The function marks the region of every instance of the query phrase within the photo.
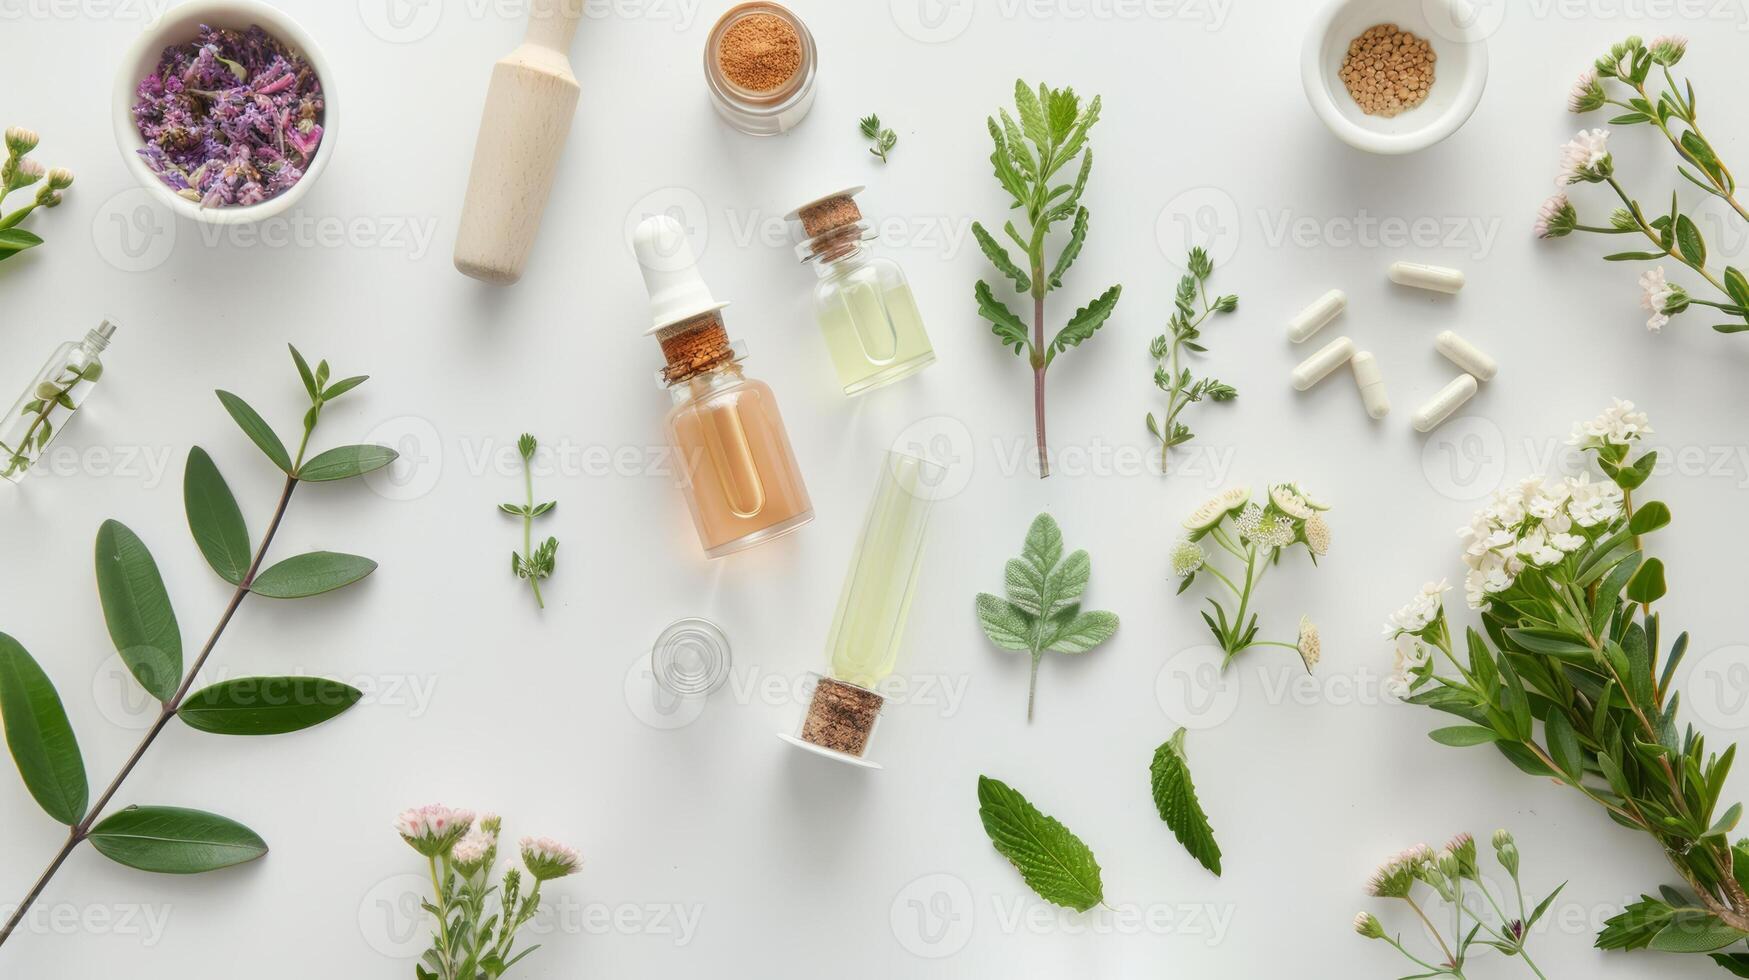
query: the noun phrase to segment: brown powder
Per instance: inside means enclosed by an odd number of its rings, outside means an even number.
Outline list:
[[[667,382],[674,383],[684,380],[712,367],[733,356],[731,344],[719,315],[711,313],[685,321],[667,329],[657,336],[667,363],[662,375]]]
[[[884,700],[882,696],[866,689],[827,678],[821,678],[816,687],[802,728],[801,739],[812,744],[859,757],[863,754]]]
[[[1340,76],[1349,93],[1366,114],[1392,117],[1416,107],[1425,102],[1435,78],[1436,55],[1428,41],[1387,22],[1371,27],[1350,43]]]
[[[802,63],[802,41],[796,29],[785,19],[771,13],[755,13],[735,20],[724,32],[718,44],[718,65],[724,76],[735,86],[754,92],[765,92],[778,89],[796,74]]]
[[[799,214],[805,234],[810,238],[859,222],[863,214],[850,196],[839,196],[811,205],[801,210]]]

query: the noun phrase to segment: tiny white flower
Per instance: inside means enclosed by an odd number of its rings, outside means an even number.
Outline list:
[[[1638,282],[1642,290],[1642,307],[1651,314],[1647,324],[1648,331],[1656,333],[1669,323],[1670,318],[1665,311],[1676,291],[1667,281],[1664,268],[1659,266],[1642,274]]]
[[[1301,618],[1296,648],[1308,672],[1311,673],[1321,659],[1321,641],[1318,628],[1305,617]]]
[[[1561,148],[1560,171],[1556,180],[1557,187],[1583,182],[1599,182],[1603,178],[1609,155],[1608,147],[1609,131],[1602,129],[1594,129],[1580,132]]]

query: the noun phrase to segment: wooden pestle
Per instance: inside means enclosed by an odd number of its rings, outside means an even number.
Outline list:
[[[523,43],[494,66],[482,116],[455,246],[454,265],[464,274],[489,283],[512,284],[520,279],[538,229],[572,120],[580,89],[567,54],[581,17],[584,0],[531,0],[530,17]]]

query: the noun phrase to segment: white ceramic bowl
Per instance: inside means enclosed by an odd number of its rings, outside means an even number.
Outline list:
[[[1305,92],[1314,111],[1333,133],[1354,147],[1378,154],[1408,154],[1436,144],[1458,130],[1471,117],[1484,91],[1488,70],[1487,50],[1469,0],[1330,0],[1314,17],[1303,48],[1302,71]],[[1435,79],[1425,103],[1392,118],[1365,114],[1346,89],[1339,74],[1351,41],[1370,27],[1390,22],[1429,41],[1437,56]]]
[[[338,117],[334,74],[313,39],[293,20],[277,8],[257,0],[191,0],[169,8],[136,39],[120,58],[113,96],[114,136],[128,170],[161,204],[175,213],[199,222],[224,225],[243,224],[262,220],[287,210],[307,192],[326,167],[335,147]],[[201,24],[242,30],[256,24],[304,56],[321,82],[324,96],[323,137],[309,166],[297,184],[277,196],[252,206],[204,207],[179,195],[155,175],[136,151],[145,145],[131,115],[137,84],[158,66],[164,47],[194,40]]]

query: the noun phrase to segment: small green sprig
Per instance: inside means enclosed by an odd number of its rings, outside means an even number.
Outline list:
[[[1527,908],[1520,876],[1520,853],[1510,832],[1499,830],[1492,839],[1496,859],[1512,880],[1512,896],[1503,890],[1497,898],[1479,868],[1477,844],[1470,834],[1459,834],[1437,852],[1423,843],[1389,858],[1374,874],[1367,889],[1376,898],[1403,901],[1438,945],[1438,959],[1430,961],[1409,951],[1400,937],[1387,934],[1382,922],[1371,912],[1361,912],[1354,918],[1354,929],[1362,938],[1386,942],[1418,967],[1420,977],[1447,976],[1463,980],[1472,945],[1481,944],[1509,958],[1516,957],[1538,978],[1545,977],[1525,948],[1533,927],[1545,915],[1565,884],[1558,886],[1533,908]],[[1430,896],[1451,909],[1452,929],[1449,938],[1433,923],[1426,903]],[[1416,898],[1417,885],[1425,885],[1432,895]],[[1516,899],[1515,915],[1504,910],[1512,897]]]
[[[73,173],[63,168],[45,168],[36,161],[27,159],[27,155],[38,145],[39,137],[34,131],[16,126],[7,128],[4,133],[6,155],[0,165],[0,204],[12,192],[42,181],[42,185],[28,204],[9,213],[0,208],[0,262],[44,242],[40,237],[16,226],[38,207],[55,207],[62,202],[62,192],[73,183]]]
[[[1166,411],[1158,420],[1152,412],[1147,414],[1146,427],[1161,443],[1160,461],[1162,475],[1168,471],[1169,450],[1193,440],[1194,434],[1179,418],[1186,407],[1206,399],[1217,402],[1231,401],[1239,395],[1234,387],[1215,378],[1193,378],[1190,369],[1182,363],[1185,351],[1205,354],[1206,348],[1201,342],[1203,325],[1211,315],[1233,313],[1239,303],[1236,295],[1219,296],[1211,301],[1205,286],[1214,266],[1205,249],[1197,247],[1190,251],[1187,263],[1188,272],[1180,279],[1175,298],[1175,311],[1169,323],[1170,333],[1157,336],[1150,344],[1150,354],[1156,363],[1153,382],[1169,396]]]
[[[554,500],[535,504],[532,486],[532,458],[538,445],[532,434],[525,433],[518,439],[518,450],[523,463],[526,503],[501,503],[498,508],[504,513],[521,518],[523,527],[524,548],[522,553],[513,552],[512,569],[516,576],[529,582],[538,607],[544,609],[544,603],[539,584],[540,580],[548,578],[554,569],[557,540],[550,536],[536,548],[531,541],[533,520],[552,511],[557,506]]]
[[[1118,615],[1103,611],[1083,611],[1079,600],[1088,585],[1091,565],[1087,551],[1077,551],[1064,557],[1062,534],[1056,522],[1047,514],[1040,514],[1030,526],[1021,557],[1009,561],[1005,569],[1005,598],[981,593],[975,599],[980,624],[990,641],[1004,650],[1029,652],[1031,658],[1027,718],[1032,719],[1038,671],[1044,652],[1083,654],[1106,641],[1119,629]]]
[[[891,129],[883,128],[877,115],[871,114],[859,120],[859,128],[862,135],[874,144],[868,150],[885,164],[888,160],[888,154],[898,142],[898,135]]]
[[[1003,346],[1025,355],[1033,373],[1035,428],[1039,476],[1049,477],[1045,387],[1046,374],[1056,356],[1091,339],[1111,316],[1121,295],[1122,285],[1114,285],[1077,310],[1047,343],[1045,332],[1045,296],[1059,287],[1081,251],[1088,231],[1089,210],[1080,203],[1093,163],[1088,133],[1099,118],[1101,103],[1097,95],[1084,106],[1072,88],[1053,89],[1041,84],[1035,90],[1017,79],[1014,90],[1018,122],[1004,109],[986,122],[994,147],[990,159],[996,178],[1013,201],[1009,209],[1019,211],[1026,226],[1024,231],[1011,219],[1001,229],[1019,249],[1026,265],[1018,264],[1000,242],[978,222],[972,225],[973,236],[996,271],[1032,302],[1031,335],[1024,320],[997,297],[988,283],[980,279],[973,288],[979,316],[988,321]],[[1046,249],[1052,228],[1068,220],[1070,232],[1054,262],[1047,266]],[[1073,181],[1062,182],[1057,175],[1079,158],[1079,166]]]

